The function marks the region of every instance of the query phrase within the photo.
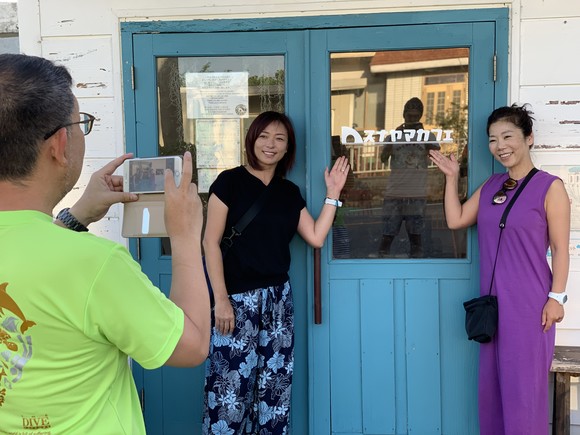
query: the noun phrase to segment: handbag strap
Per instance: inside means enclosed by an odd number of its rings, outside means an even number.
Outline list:
[[[231,232],[229,236],[223,236],[220,246],[223,257],[226,253],[233,244],[234,238],[240,236],[249,223],[254,219],[263,207],[267,200],[271,195],[277,182],[276,178],[275,176],[252,205],[237,222],[236,224],[231,227]]]
[[[520,188],[516,190],[514,195],[507,205],[501,217],[499,225],[500,231],[492,273],[488,295],[491,295],[494,279],[495,272],[499,251],[501,239],[503,233],[503,229],[505,228],[508,215],[516,200],[527,184],[538,171],[534,166],[528,173],[525,178]]]

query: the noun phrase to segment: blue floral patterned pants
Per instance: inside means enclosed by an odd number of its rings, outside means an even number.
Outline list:
[[[222,335],[213,327],[209,358],[206,364],[205,395],[205,405],[202,429],[203,434],[220,435],[285,435],[290,433],[288,428],[291,397],[291,387],[294,359],[294,311],[290,283],[253,290],[230,296],[235,315],[235,328],[232,334]]]

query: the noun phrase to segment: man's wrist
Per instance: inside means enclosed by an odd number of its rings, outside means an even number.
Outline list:
[[[81,222],[70,212],[70,208],[64,208],[57,214],[56,220],[60,221],[65,227],[71,230],[79,232],[87,232],[88,228]]]
[[[78,206],[78,203],[70,207],[69,211],[78,221],[79,222],[86,227],[95,221],[95,219],[91,219],[91,217],[86,215],[86,213],[84,213],[83,208]]]

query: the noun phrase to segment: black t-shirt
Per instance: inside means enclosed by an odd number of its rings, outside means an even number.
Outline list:
[[[244,230],[242,235],[234,238],[232,247],[228,250],[224,258],[224,267],[225,283],[229,294],[234,294],[258,288],[282,284],[289,279],[288,272],[290,265],[290,242],[297,230],[301,210],[305,207],[305,202],[297,186],[289,180],[278,178],[271,181],[273,190],[260,211]],[[266,187],[263,182],[248,172],[244,167],[240,166],[221,173],[210,187],[210,195],[214,194],[229,208],[223,236],[229,236],[232,228],[257,199]]]

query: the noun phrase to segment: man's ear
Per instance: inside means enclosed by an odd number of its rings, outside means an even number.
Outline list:
[[[47,139],[49,152],[51,157],[57,162],[63,166],[68,163],[67,152],[68,137],[67,130],[64,126],[49,138]]]

